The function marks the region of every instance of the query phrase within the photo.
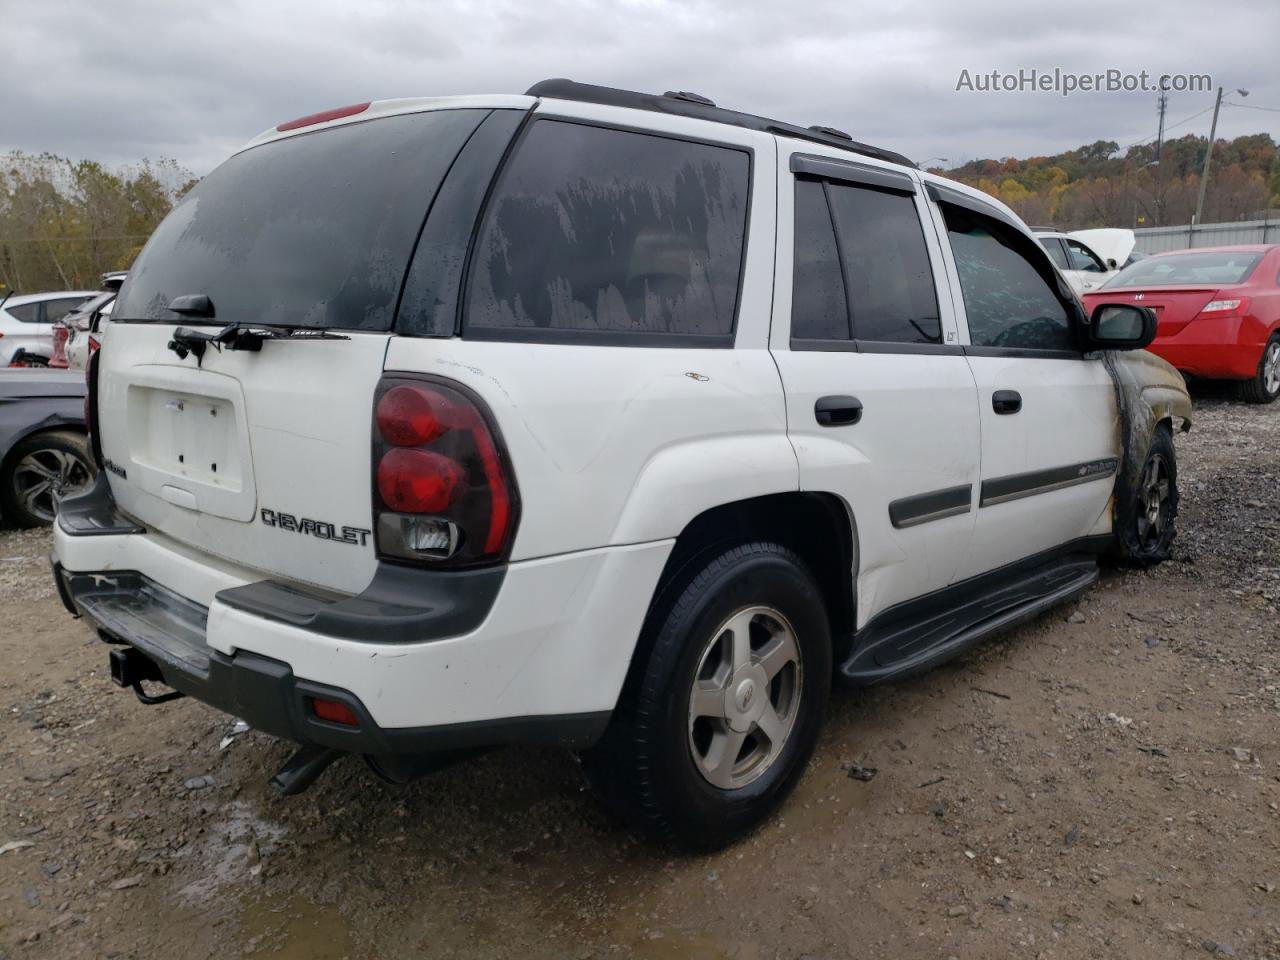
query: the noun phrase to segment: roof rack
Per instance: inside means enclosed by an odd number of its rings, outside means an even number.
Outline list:
[[[718,107],[705,97],[682,91],[673,91],[660,95],[643,93],[555,78],[537,82],[526,91],[526,95],[631,108],[710,121],[817,143],[917,169],[916,163],[901,154],[854,140],[842,131],[822,126],[804,127]]]

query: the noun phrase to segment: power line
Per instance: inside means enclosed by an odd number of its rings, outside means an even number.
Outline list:
[[[1183,125],[1211,111],[1213,107],[1212,105],[1200,111],[1173,124],[1166,125],[1164,129],[1166,133],[1171,130]],[[1120,149],[1127,149],[1133,146],[1154,141],[1158,135],[1141,138],[1125,145]]]
[[[1231,101],[1224,101],[1224,105],[1262,111],[1280,113],[1280,108],[1269,107],[1247,104]]]

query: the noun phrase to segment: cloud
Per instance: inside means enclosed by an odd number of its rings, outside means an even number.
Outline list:
[[[1155,94],[965,93],[954,89],[961,70],[1138,70],[1209,73],[1229,88],[1248,87],[1251,105],[1280,106],[1280,75],[1270,68],[1272,39],[1280,33],[1280,5],[1252,5],[1238,17],[1218,5],[1172,0],[1150,8],[1084,0],[1065,7],[999,0],[931,4],[830,2],[759,4],[744,0],[626,0],[608,5],[578,0],[388,0],[187,4],[150,0],[62,0],[6,12],[6,55],[0,85],[0,148],[51,152],[118,163],[166,155],[203,174],[260,131],[294,116],[369,98],[484,92],[521,92],[536,80],[555,75],[648,91],[691,89],[729,106],[805,124],[823,123],[918,158],[943,155],[953,160],[1052,153],[1101,138],[1126,142],[1155,136]],[[1278,131],[1280,114],[1224,108],[1220,135]],[[1170,124],[1211,104],[1211,93],[1172,95]],[[1207,133],[1207,116],[1174,131]]]

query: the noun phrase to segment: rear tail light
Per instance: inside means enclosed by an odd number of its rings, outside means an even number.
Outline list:
[[[52,330],[52,353],[48,365],[53,368],[67,368],[68,364],[65,349],[70,333],[69,327],[62,323],[54,323]]]
[[[1242,313],[1246,311],[1248,306],[1248,299],[1236,298],[1234,299],[1215,299],[1204,306],[1200,311],[1200,315],[1215,313]]]
[[[373,460],[376,540],[380,556],[435,565],[463,566],[497,562],[508,555],[518,515],[518,496],[510,463],[493,418],[483,401],[460,383],[427,377],[389,377],[380,384],[375,398]]]

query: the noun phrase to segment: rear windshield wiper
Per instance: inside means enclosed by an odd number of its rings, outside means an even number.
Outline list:
[[[232,323],[213,333],[181,326],[175,329],[168,346],[182,360],[189,354],[195,354],[199,366],[207,347],[211,345],[220,353],[224,346],[231,350],[260,351],[265,340],[350,340],[349,336],[323,329],[302,327],[269,327]]]

